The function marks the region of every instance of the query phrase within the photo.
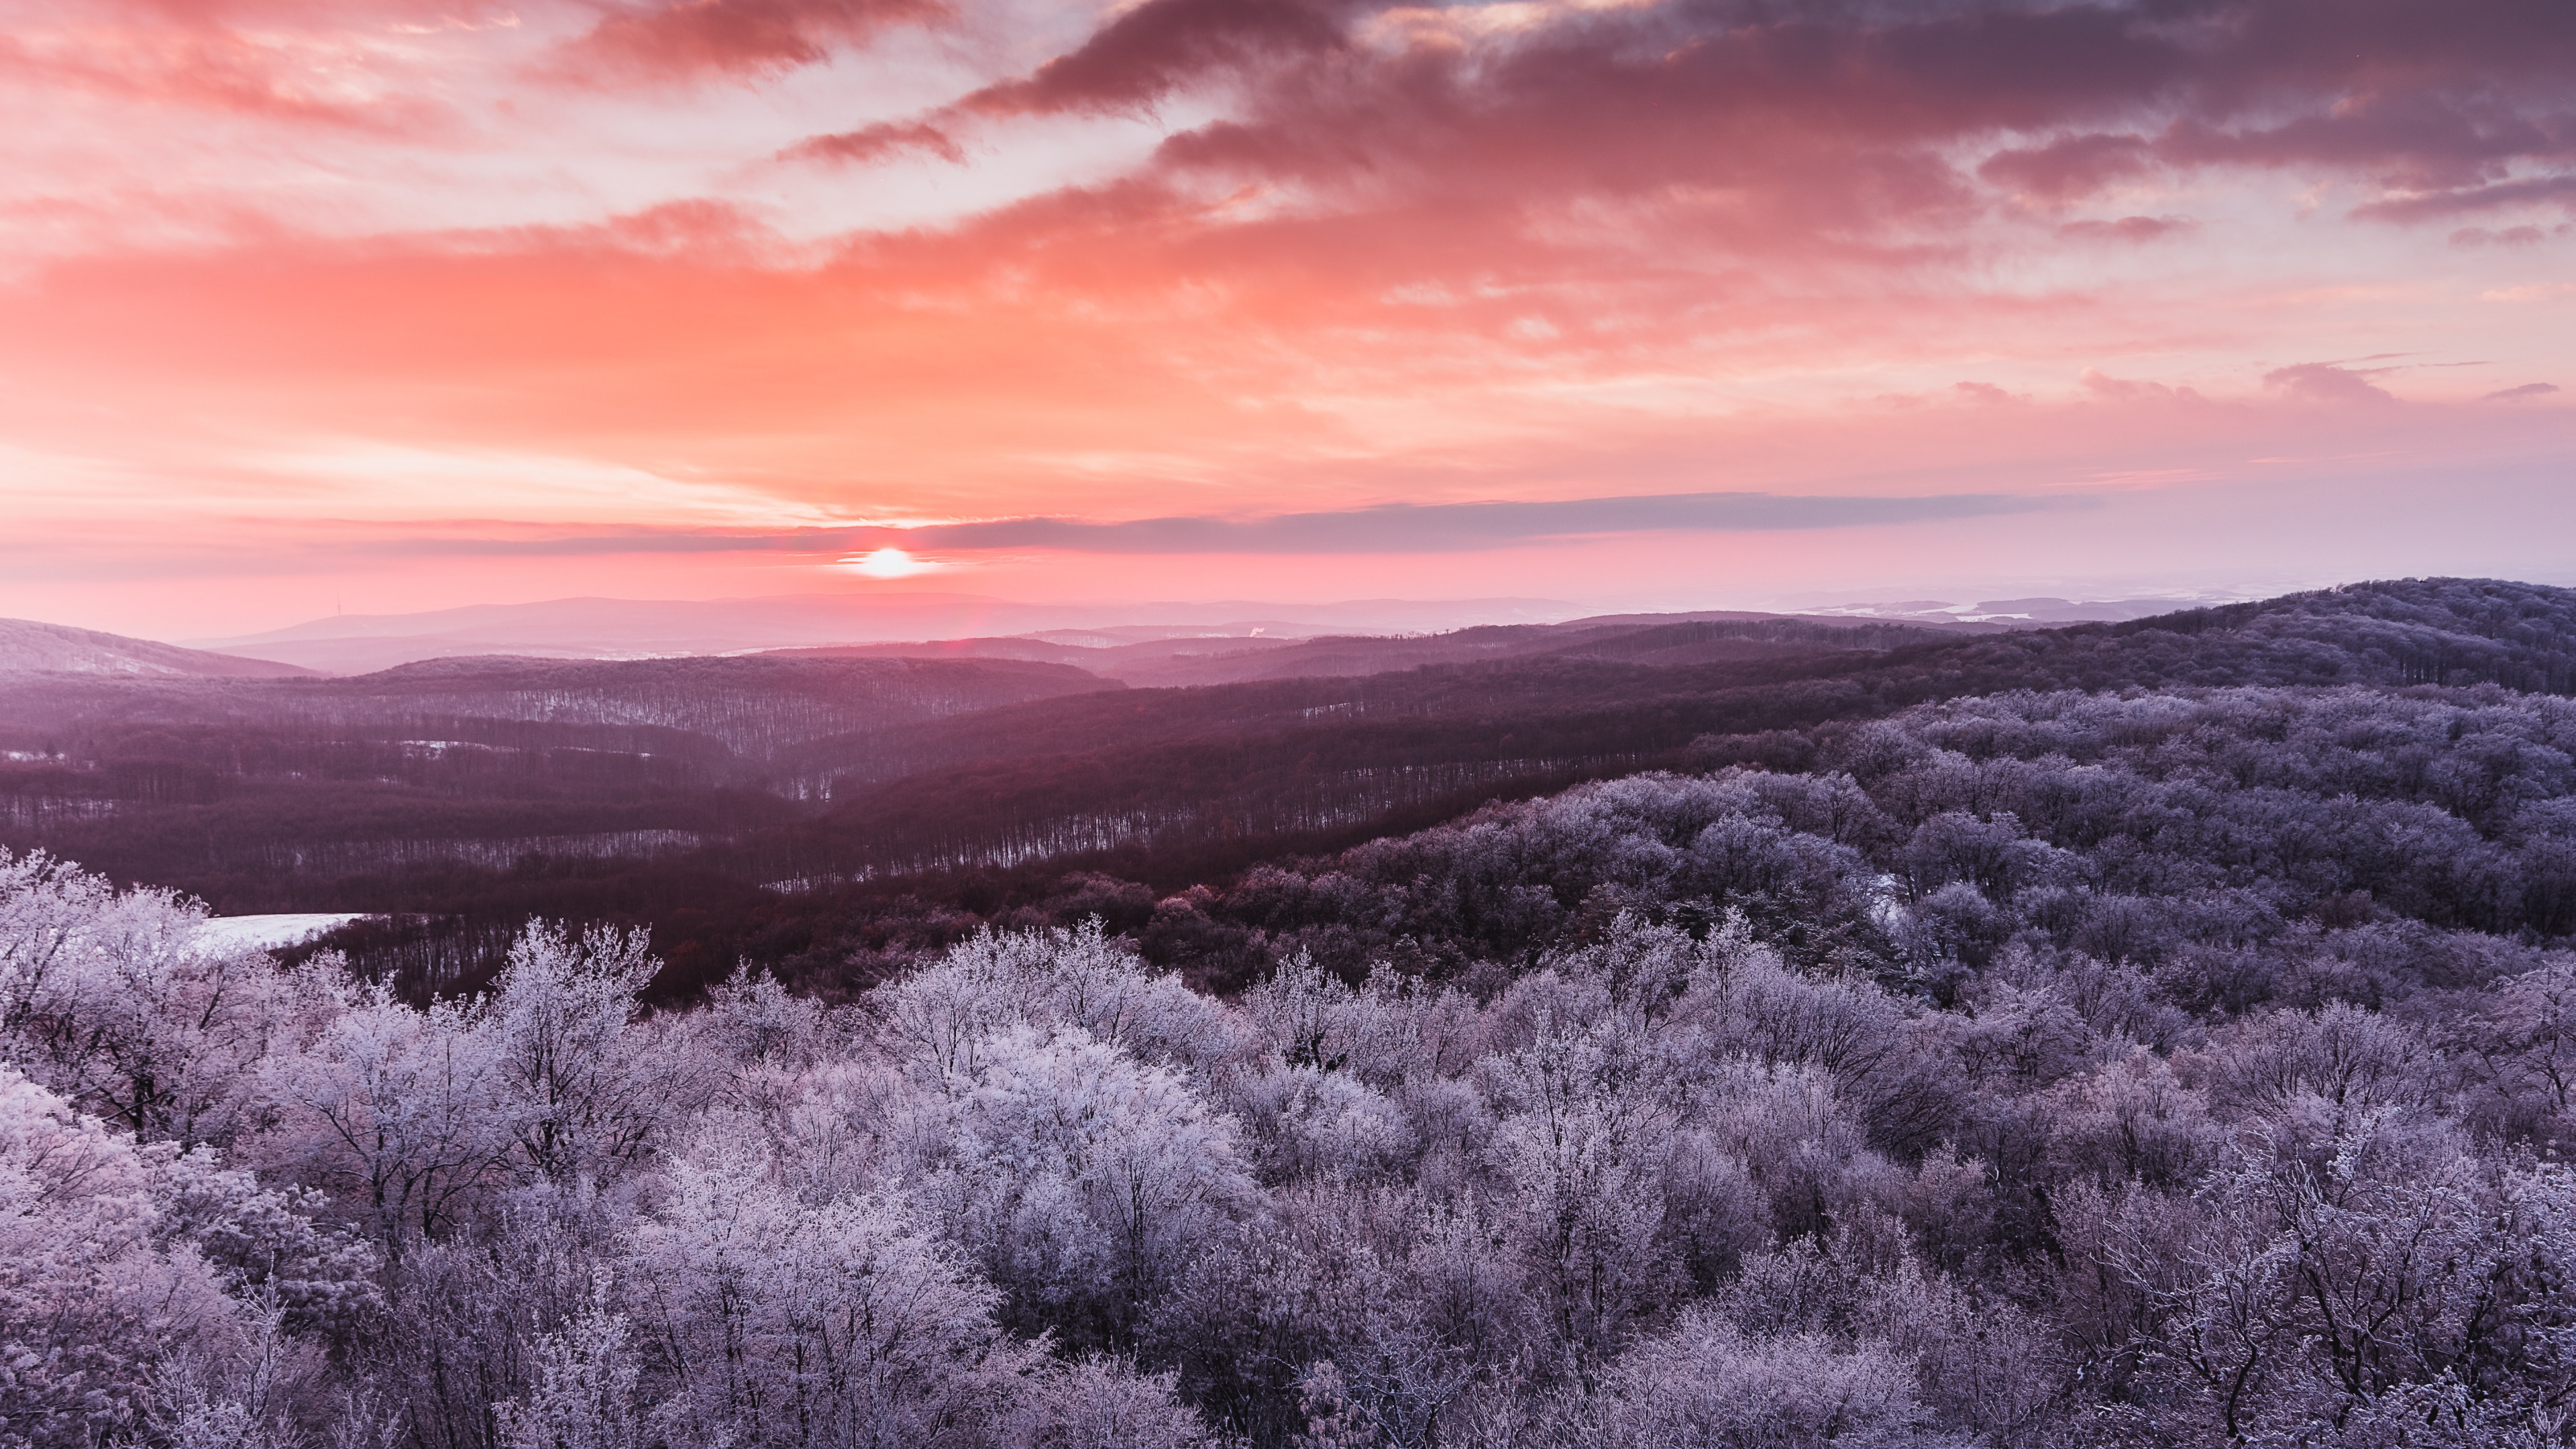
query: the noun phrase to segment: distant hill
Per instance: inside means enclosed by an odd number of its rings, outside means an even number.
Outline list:
[[[1877,618],[1916,622],[1955,620],[1990,622],[2008,621],[2026,627],[2087,622],[2119,622],[2167,614],[2212,602],[2204,596],[2189,598],[2161,597],[2076,601],[2053,596],[1979,601],[1972,604],[1956,604],[1935,600],[1915,600],[1823,606],[1810,612],[1828,616]]]
[[[579,659],[622,659],[735,653],[838,645],[1108,628],[1105,639],[1141,637],[1117,621],[1160,620],[1162,628],[1231,627],[1233,621],[1270,621],[1272,634],[1449,629],[1477,623],[1561,618],[1579,612],[1573,605],[1539,599],[1365,600],[1309,605],[1232,601],[1197,604],[1033,604],[950,592],[854,590],[850,592],[694,601],[577,598],[508,605],[484,605],[407,615],[333,616],[255,635],[189,641],[202,648],[291,660],[329,673],[357,674],[438,657],[500,655]]]
[[[255,732],[307,739],[490,742],[539,727],[557,747],[625,752],[653,748],[635,742],[637,730],[687,736],[702,752],[757,760],[804,740],[876,730],[1065,694],[1119,689],[1117,683],[1062,665],[1011,660],[795,659],[756,656],[585,662],[481,655],[426,661],[355,677],[325,678],[287,666],[296,680],[195,680],[125,677],[71,681],[40,691],[0,691],[0,739],[76,735],[135,754],[174,756],[176,732]]]
[[[78,628],[26,620],[0,619],[0,673],[39,672],[134,678],[282,678],[308,676],[315,672],[293,664],[198,650]]]
[[[2537,693],[2576,695],[2576,590],[2489,580],[2433,579],[2369,583],[2128,621],[1947,636],[1893,624],[1877,639],[1815,627],[1808,647],[1702,662],[1650,662],[1689,654],[1691,622],[1615,631],[1592,645],[1344,678],[1285,678],[1035,702],[857,739],[819,739],[786,757],[809,796],[835,802],[824,818],[800,829],[798,857],[846,872],[1007,863],[1051,855],[1221,850],[1254,859],[1260,837],[1326,839],[1414,810],[1431,819],[1454,803],[1656,767],[1698,767],[1767,757],[1769,733],[1872,719],[1930,700],[2017,691],[2257,686],[2500,687]]]
[[[1803,617],[1747,612],[1601,616],[1556,623],[1481,625],[1438,633],[1397,635],[1206,633],[1128,640],[1108,631],[1076,643],[1068,633],[865,645],[781,652],[784,657],[965,657],[1040,660],[1071,665],[1137,687],[1213,685],[1306,678],[1351,678],[1430,666],[1545,658],[1587,658],[1672,666],[1773,659],[1834,650],[1879,650],[2007,630],[2006,624]]]
[[[542,860],[653,860],[787,823],[804,809],[793,780],[773,780],[772,757],[820,736],[849,741],[1066,693],[1121,692],[1121,685],[1065,666],[1009,660],[788,660],[748,657],[596,662],[487,657],[433,661],[354,678],[208,679],[23,674],[0,679],[0,848],[43,848],[96,861],[120,879],[179,885],[238,915],[240,901],[295,899],[309,882],[373,878],[409,882]]]
[[[2576,591],[2485,579],[2380,582],[2132,620],[2044,628],[1778,617],[1630,616],[1419,635],[1285,639],[1101,631],[822,653],[598,662],[495,657],[448,659],[339,680],[43,675],[41,687],[0,688],[0,845],[50,849],[118,876],[193,890],[227,913],[333,911],[514,922],[528,913],[644,921],[703,940],[710,963],[830,950],[830,891],[972,892],[971,881],[1103,871],[1168,892],[1286,857],[1334,851],[1587,779],[1742,763],[1801,769],[1826,738],[1926,702],[2016,691],[2151,691],[2233,686],[2576,693]],[[1149,688],[1146,678],[1212,678],[1233,680]]]

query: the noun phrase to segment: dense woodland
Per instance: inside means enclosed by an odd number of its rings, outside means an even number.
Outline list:
[[[1476,630],[1426,639],[1317,641],[1252,657],[1404,663],[1435,649],[1448,661],[1361,675],[1138,689],[1045,661],[784,656],[594,664],[525,660],[446,661],[345,680],[118,681],[24,674],[0,682],[0,845],[75,859],[115,879],[183,889],[224,912],[339,909],[399,916],[339,942],[370,970],[495,971],[507,939],[528,916],[650,927],[677,997],[702,989],[744,958],[792,976],[825,973],[911,916],[1044,910],[1071,873],[1107,874],[1159,897],[1435,825],[1483,806],[1654,769],[1703,771],[1754,748],[1745,739],[1884,719],[1928,701],[2019,691],[2496,684],[2549,695],[2576,687],[2576,607],[2567,591],[2491,581],[2435,580],[2378,584],[2117,624],[1953,637],[1890,625],[1648,617]]]
[[[2515,584],[2384,584],[2160,620],[1772,660],[1619,674],[1587,660],[1038,700],[883,732],[944,760],[802,804],[783,797],[652,862],[549,859],[407,876],[457,898],[283,957],[199,943],[195,900],[22,849],[0,874],[0,1445],[320,1449],[838,1449],[856,1445],[1661,1446],[2559,1445],[2576,1434],[2576,812],[2576,595]],[[887,864],[905,790],[931,811],[944,780],[955,837],[1103,799],[1170,806],[1123,838],[924,871]],[[1259,771],[1170,770],[1266,719],[1266,760],[1352,794],[1348,816],[1246,826],[1244,802],[1293,794]],[[864,800],[880,822],[876,875],[780,890],[742,863],[818,859]],[[1457,792],[1360,794],[1356,772],[1458,769]]]

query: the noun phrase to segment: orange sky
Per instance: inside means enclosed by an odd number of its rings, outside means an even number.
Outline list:
[[[594,594],[670,598],[919,586],[1036,599],[1546,596],[1609,608],[2271,587],[2456,571],[2576,583],[2576,116],[2576,10],[2556,0],[2181,0],[2059,7],[1978,0],[1533,0],[1423,8],[1340,0],[1156,0],[1110,8],[1019,0],[362,0],[0,0],[0,613],[173,638],[258,630],[308,617]],[[885,581],[838,561],[898,543],[937,569]]]

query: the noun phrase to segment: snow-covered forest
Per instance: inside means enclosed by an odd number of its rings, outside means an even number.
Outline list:
[[[488,988],[416,1001],[341,961],[199,948],[194,903],[22,853],[0,882],[0,1443],[443,1449],[916,1445],[2557,1445],[2576,1389],[2576,1101],[2576,703],[2492,686],[2024,693],[1925,705],[1880,720],[1703,742],[1704,769],[1614,779],[1157,900],[1103,879],[940,943],[890,926],[862,991],[827,999],[745,971],[688,1005],[641,1005],[658,967],[642,933],[529,922]]]

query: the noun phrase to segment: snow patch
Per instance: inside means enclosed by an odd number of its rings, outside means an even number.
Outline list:
[[[208,951],[275,950],[302,944],[328,931],[369,917],[363,914],[311,913],[281,913],[209,918],[200,925],[191,940],[199,949]]]

